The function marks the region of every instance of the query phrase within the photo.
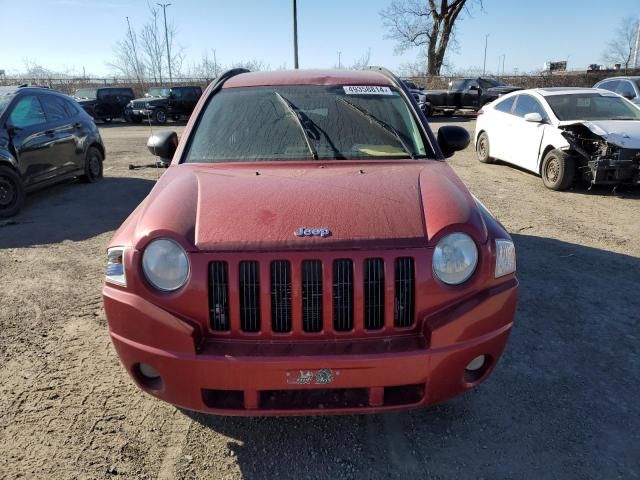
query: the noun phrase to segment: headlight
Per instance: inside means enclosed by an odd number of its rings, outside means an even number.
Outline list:
[[[190,267],[188,258],[186,252],[178,243],[173,240],[167,239],[158,239],[153,241],[145,248],[142,259],[143,272],[148,281],[157,289],[163,291],[173,291],[183,287],[188,278]]]
[[[105,277],[108,282],[123,286],[126,286],[126,275],[124,261],[124,247],[116,247],[107,250],[107,267]]]
[[[147,108],[147,109],[151,107],[151,104],[149,102],[145,102],[145,108]]]
[[[434,274],[443,282],[450,285],[458,285],[469,279],[475,270],[478,260],[478,252],[474,241],[467,234],[461,233],[452,233],[443,238],[437,245],[434,251],[432,265]]]
[[[515,272],[516,270],[516,258],[514,245],[512,241],[504,239],[498,239],[495,241],[496,247],[495,279]]]

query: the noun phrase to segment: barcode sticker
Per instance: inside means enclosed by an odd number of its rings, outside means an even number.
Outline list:
[[[379,86],[343,86],[345,94],[350,95],[393,95],[393,93],[389,87]]]

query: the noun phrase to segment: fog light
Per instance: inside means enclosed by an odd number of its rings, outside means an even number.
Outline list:
[[[480,355],[474,359],[467,365],[466,370],[470,372],[475,372],[482,369],[485,365],[486,361],[486,356],[484,355]]]
[[[160,375],[154,368],[147,364],[143,363],[141,363],[138,367],[140,374],[144,377],[149,380],[153,380],[157,379],[161,376]]]

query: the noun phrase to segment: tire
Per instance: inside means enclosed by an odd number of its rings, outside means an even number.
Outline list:
[[[559,150],[552,150],[546,154],[542,162],[541,173],[542,181],[547,188],[554,190],[565,190],[571,186],[575,177],[575,163],[573,157]]]
[[[85,173],[79,179],[85,183],[95,183],[103,178],[103,156],[99,149],[93,146],[88,149],[85,157],[84,168]]]
[[[159,108],[154,110],[151,116],[152,122],[155,124],[160,125],[164,125],[167,121],[167,115],[165,110]]]
[[[426,117],[430,117],[433,116],[433,110],[431,106],[426,104],[425,103],[423,110],[423,112]]]
[[[4,218],[16,215],[21,209],[24,204],[25,196],[24,186],[20,177],[16,171],[9,167],[5,166],[0,166],[0,218]]]
[[[478,159],[481,163],[489,164],[494,163],[495,159],[490,156],[490,145],[489,138],[486,132],[482,132],[479,136],[476,145],[476,151]]]

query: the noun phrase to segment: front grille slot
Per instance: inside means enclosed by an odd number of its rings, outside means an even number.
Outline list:
[[[137,102],[133,102],[133,108],[138,109],[144,109],[145,107],[145,102],[141,101],[135,101]]]
[[[285,260],[271,261],[271,303],[272,325],[272,331],[279,333],[291,332],[291,311],[292,313],[291,301],[292,297],[291,270],[290,263]]]
[[[346,259],[334,260],[333,267],[333,315],[334,329],[337,331],[349,331],[353,329],[354,319],[353,284],[353,261]]]
[[[215,261],[210,264],[209,275],[210,303],[210,316],[211,328],[216,331],[228,331],[230,327],[229,316],[229,302],[228,279],[228,267],[226,262]]]
[[[415,281],[414,264],[413,258],[405,257],[396,259],[395,264],[395,287],[394,310],[394,322],[396,327],[408,327],[413,324],[414,312]]]
[[[323,317],[323,271],[322,262],[318,260],[305,260],[302,264],[302,306],[303,328],[305,332],[320,332],[323,327],[322,323]]]
[[[364,266],[364,321],[365,329],[371,330],[380,329],[384,326],[384,296],[385,292],[384,263],[383,259],[366,259]]]
[[[260,332],[260,296],[259,273],[258,261],[242,261],[239,265],[239,285],[241,329],[246,332]]]

